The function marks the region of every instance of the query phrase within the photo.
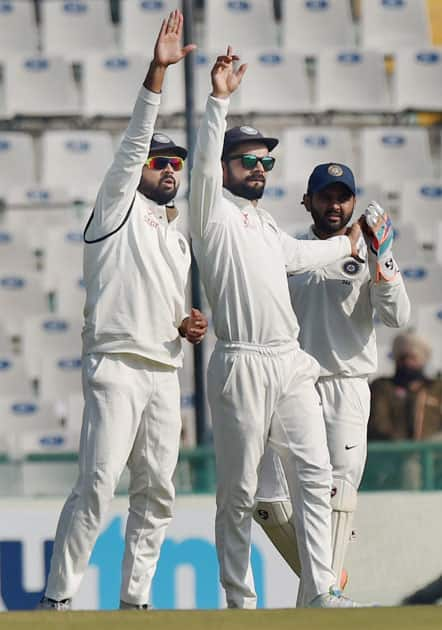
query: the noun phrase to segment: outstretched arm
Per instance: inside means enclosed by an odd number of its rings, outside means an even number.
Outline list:
[[[283,249],[285,256],[286,269],[288,274],[302,273],[306,271],[319,269],[335,262],[345,257],[350,256],[358,258],[358,246],[361,236],[361,227],[356,223],[350,229],[347,235],[334,237],[323,240],[315,240],[313,241],[296,239],[281,231],[281,237]]]
[[[100,232],[106,232],[116,226],[127,213],[140,180],[142,169],[148,154],[160,103],[160,95],[166,71],[169,65],[177,63],[196,47],[192,44],[182,47],[181,43],[183,23],[183,15],[176,9],[163,21],[154,49],[152,60],[135,104],[130,122],[112,164],[105,177],[98,195],[94,211],[93,225]]]
[[[232,47],[228,46],[226,55],[219,55],[211,71],[212,92],[208,99],[205,114],[202,120],[198,135],[191,181],[190,204],[190,211],[191,229],[194,236],[201,237],[208,222],[213,219],[218,208],[222,190],[222,176],[221,157],[230,96],[239,86],[247,67],[245,63],[235,69],[234,64],[239,58],[233,54]]]

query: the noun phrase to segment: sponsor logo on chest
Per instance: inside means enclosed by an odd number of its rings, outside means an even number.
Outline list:
[[[144,222],[151,227],[156,228],[158,228],[160,224],[158,220],[152,210],[148,209],[144,214],[143,217]]]

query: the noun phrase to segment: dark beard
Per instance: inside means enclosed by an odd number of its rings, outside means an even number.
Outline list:
[[[257,188],[251,185],[246,181],[240,183],[234,184],[229,184],[225,187],[234,195],[251,201],[261,199],[263,195],[265,187],[265,183],[264,181],[262,187]]]
[[[312,214],[315,226],[320,233],[330,235],[334,234],[338,232],[344,228],[349,222],[351,218],[351,215],[347,217],[347,218],[343,216],[341,220],[338,224],[330,224],[325,218],[319,217],[316,214],[313,209]]]
[[[152,190],[145,187],[140,183],[138,190],[147,198],[153,201],[159,205],[165,205],[174,199],[177,193],[178,188],[176,184],[170,191],[165,191],[159,186]]]

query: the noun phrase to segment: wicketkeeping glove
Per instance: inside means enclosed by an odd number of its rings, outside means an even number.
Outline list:
[[[395,261],[392,255],[393,233],[393,226],[390,218],[384,209],[375,201],[371,201],[364,213],[366,223],[368,227],[369,247],[369,262],[374,263],[375,282],[383,281],[392,281],[397,273],[398,269]]]

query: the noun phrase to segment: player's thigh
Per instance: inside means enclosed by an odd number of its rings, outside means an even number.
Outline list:
[[[289,452],[294,454],[298,460],[298,464],[307,476],[309,470],[313,473],[319,468],[328,470],[330,465],[326,439],[325,426],[319,396],[315,388],[315,382],[317,374],[314,364],[310,365],[307,358],[299,357],[297,373],[287,377],[284,384],[284,392],[279,399],[273,415],[270,436],[270,440],[277,453],[283,458]]]
[[[145,389],[131,363],[127,361],[123,355],[103,354],[92,354],[84,357],[83,366],[83,383],[85,402],[80,456],[83,473],[90,473],[97,469],[106,470],[111,475],[118,477],[125,465],[131,451],[145,403]]]
[[[367,426],[369,414],[370,398],[370,392],[366,379],[360,378],[344,378],[326,380],[316,385],[321,397],[327,433],[327,441],[334,474],[346,479],[356,487],[360,484],[366,459],[367,447]]]
[[[157,484],[168,483],[171,479],[177,463],[182,425],[181,421],[180,394],[178,375],[175,369],[158,366],[147,371],[146,376],[147,381],[152,380],[152,391],[144,410],[142,416],[128,464],[134,479],[137,474],[149,479],[151,484]]]
[[[208,374],[208,392],[212,417],[218,486],[234,488],[241,495],[255,495],[257,483],[257,472],[264,450],[270,420],[269,389],[265,387],[265,371],[269,369],[270,362],[255,353],[232,352],[219,352],[215,351],[211,358]]]

